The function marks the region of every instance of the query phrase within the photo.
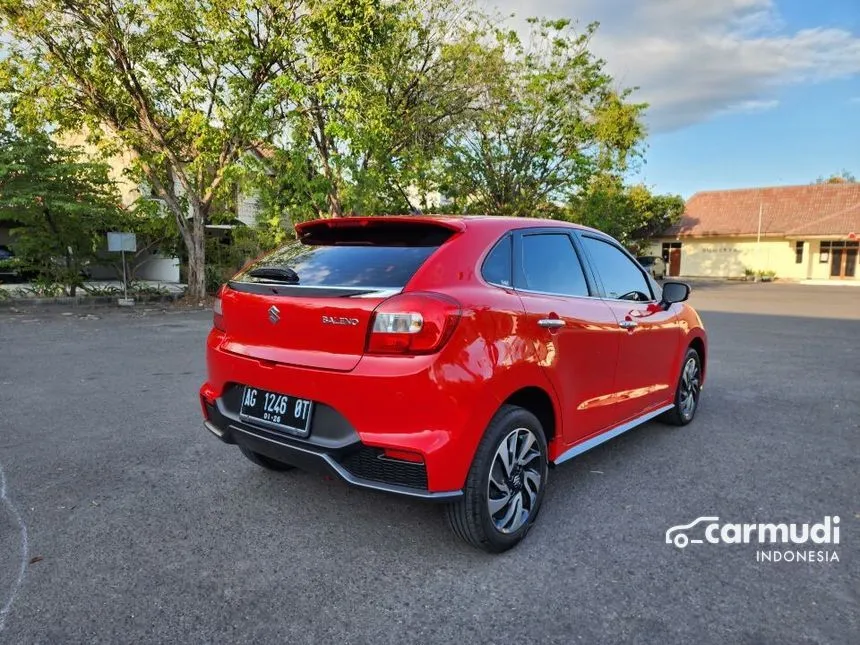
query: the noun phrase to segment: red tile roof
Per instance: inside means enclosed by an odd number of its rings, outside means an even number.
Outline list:
[[[846,237],[853,232],[860,236],[860,183],[843,183],[698,192],[687,201],[685,212],[679,224],[669,228],[663,235],[672,237],[739,236],[757,236],[759,213],[761,208],[761,232],[763,237],[804,236],[831,236]]]

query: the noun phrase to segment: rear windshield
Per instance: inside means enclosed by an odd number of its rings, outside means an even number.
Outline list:
[[[305,287],[403,288],[427,258],[451,235],[452,231],[437,227],[387,225],[357,229],[336,227],[320,231],[288,244],[244,270],[235,280],[247,283],[283,283]],[[279,276],[278,270],[290,270]]]

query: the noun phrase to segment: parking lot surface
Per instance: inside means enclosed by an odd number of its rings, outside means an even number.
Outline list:
[[[700,310],[710,333],[709,378],[697,420],[684,429],[649,423],[553,470],[540,519],[526,541],[511,552],[495,557],[471,549],[448,533],[439,507],[346,488],[343,484],[305,473],[273,473],[261,470],[202,429],[197,390],[204,377],[203,342],[211,320],[207,313],[158,310],[0,313],[0,468],[5,482],[0,509],[0,643],[329,642],[368,643],[849,643],[860,630],[860,290],[786,284],[696,284],[692,301]],[[756,562],[756,545],[694,544],[682,550],[664,542],[667,528],[712,515],[726,522],[814,522],[840,516],[839,562]]]

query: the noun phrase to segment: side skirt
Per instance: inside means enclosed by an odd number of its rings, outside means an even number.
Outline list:
[[[570,448],[552,462],[557,465],[583,453],[646,422],[656,417],[673,408],[675,404],[670,404],[651,411],[643,415],[614,428],[606,431]]]

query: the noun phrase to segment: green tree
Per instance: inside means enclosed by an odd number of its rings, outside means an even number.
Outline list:
[[[172,213],[188,255],[189,297],[202,298],[205,294],[205,227],[217,199],[222,196],[240,156],[254,140],[268,138],[279,126],[278,110],[284,95],[295,90],[294,78],[279,78],[281,67],[294,60],[303,3],[298,0],[82,0],[74,3],[51,0],[0,0],[0,29],[10,37],[6,56],[0,63],[0,90],[12,97],[12,114],[17,122],[37,129],[49,124],[66,130],[85,131],[104,148],[116,147],[134,152],[139,170]]]
[[[268,188],[269,203],[290,211],[295,219],[326,215],[339,216],[349,213],[369,214],[417,209],[407,189],[421,186],[448,133],[475,107],[476,89],[474,80],[484,53],[476,25],[479,18],[468,1],[438,0],[387,2],[383,0],[320,0],[308,2],[308,12],[304,24],[302,56],[282,67],[283,77],[293,79],[296,89],[282,105],[286,119],[282,154],[276,160],[275,185]]]
[[[129,208],[125,209],[116,225],[116,230],[135,233],[136,239],[136,252],[125,253],[127,269],[126,277],[129,283],[137,279],[136,273],[146,260],[156,254],[165,257],[177,257],[181,252],[181,241],[175,220],[160,200],[140,197]],[[119,278],[123,275],[122,258],[113,252],[109,257],[111,263]],[[102,255],[101,262],[105,262],[106,256]]]
[[[685,207],[684,199],[678,195],[664,195],[654,194],[644,185],[625,186],[617,176],[601,175],[593,178],[587,187],[571,200],[568,217],[574,221],[600,230],[616,238],[634,252],[638,252],[648,240],[679,221]]]
[[[592,24],[578,34],[567,20],[552,21],[531,19],[532,33],[526,43],[514,32],[497,31],[493,55],[485,60],[487,71],[474,79],[480,84],[479,110],[471,112],[466,127],[455,130],[449,138],[440,185],[459,211],[530,216],[561,214],[565,202],[597,173],[627,169],[645,133],[640,118],[645,105],[628,102],[631,91],[616,89],[602,62],[589,51],[589,43],[598,25]]]
[[[10,130],[0,133],[0,219],[9,219],[21,224],[14,231],[13,245],[25,268],[37,272],[50,281],[62,283],[73,297],[83,280],[82,273],[86,265],[97,257],[97,252],[104,243],[104,233],[122,220],[123,213],[116,187],[110,179],[106,165],[83,160],[78,150],[62,147],[45,134],[20,135]]]
[[[858,183],[857,178],[852,173],[847,170],[843,170],[839,173],[833,174],[827,177],[821,176],[814,182],[817,184],[827,184]]]

